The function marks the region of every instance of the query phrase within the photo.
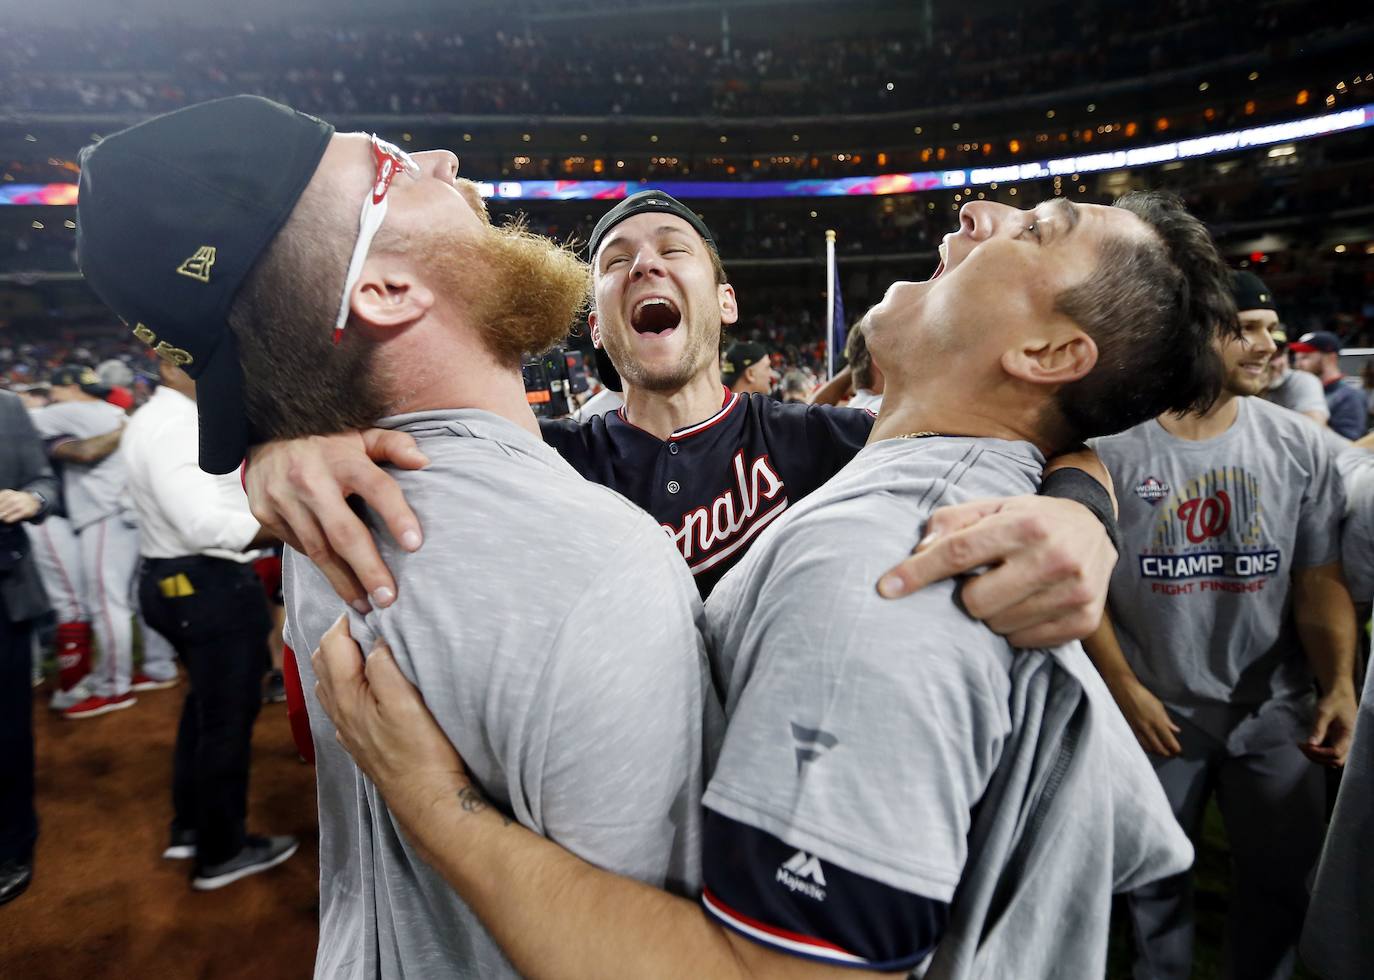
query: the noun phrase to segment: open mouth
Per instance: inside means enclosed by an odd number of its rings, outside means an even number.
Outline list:
[[[945,271],[948,253],[948,247],[947,242],[942,241],[938,247],[939,261],[935,270],[928,281],[933,281],[939,278],[941,274]]]
[[[644,334],[664,335],[681,325],[681,312],[671,300],[661,297],[648,297],[638,302],[632,310],[630,322],[632,327],[637,333]]]

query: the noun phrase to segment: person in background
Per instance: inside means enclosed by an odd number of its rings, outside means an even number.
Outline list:
[[[125,362],[116,358],[111,358],[99,364],[96,368],[96,372],[106,389],[105,400],[130,413],[136,406],[132,388],[134,381],[134,372]]]
[[[882,405],[885,380],[882,370],[874,361],[869,351],[866,336],[867,316],[854,325],[849,334],[846,344],[845,354],[851,376],[853,394],[847,403],[847,407],[867,410],[875,414],[879,413]]]
[[[1339,560],[1345,492],[1323,430],[1254,396],[1264,389],[1273,345],[1265,318],[1252,310],[1241,319],[1242,335],[1217,343],[1226,371],[1223,392],[1203,413],[1164,415],[1093,443],[1117,486],[1124,545],[1109,594],[1108,610],[1096,634],[1084,644],[1150,759],[1180,824],[1195,838],[1201,831],[1205,804],[1214,791],[1227,829],[1234,865],[1228,947],[1233,976],[1258,979],[1290,976],[1306,905],[1306,882],[1321,848],[1325,807],[1325,768],[1343,766],[1355,722],[1355,613]],[[1193,963],[1192,873],[1186,872],[1139,889],[1128,900],[1137,939],[1136,977],[1187,980]]]
[[[811,393],[811,385],[807,377],[802,371],[793,369],[787,372],[783,377],[781,385],[782,401],[786,403],[809,403]]]
[[[1366,360],[1360,374],[1363,389],[1366,401],[1367,413],[1367,420],[1374,417],[1374,357]]]
[[[772,390],[772,365],[767,350],[760,344],[741,340],[731,345],[724,353],[721,365],[722,382],[732,393],[769,395]]]
[[[1357,389],[1345,383],[1345,377],[1339,368],[1340,338],[1335,334],[1324,330],[1305,334],[1288,348],[1295,354],[1294,367],[1316,376],[1323,386],[1330,415],[1329,424],[1334,431],[1348,439],[1357,440],[1365,434],[1368,428],[1368,410],[1365,399]]]
[[[1309,372],[1296,370],[1290,365],[1290,350],[1289,339],[1283,325],[1276,322],[1269,332],[1275,345],[1275,352],[1270,360],[1268,389],[1261,394],[1266,400],[1304,415],[1325,428],[1331,415],[1321,382]]]
[[[161,385],[129,422],[122,444],[130,495],[139,517],[142,564],[138,593],[146,615],[172,642],[190,677],[177,735],[172,778],[173,816],[165,859],[194,859],[193,889],[214,890],[287,861],[299,846],[294,837],[256,837],[245,831],[252,729],[262,700],[262,679],[269,662],[266,637],[271,625],[266,598],[252,564],[256,549],[273,541],[252,516],[239,480],[233,475],[211,476],[197,466],[198,430],[195,384],[180,367],[161,361]]]
[[[138,530],[126,498],[126,475],[118,444],[126,416],[123,410],[104,401],[105,388],[94,370],[76,363],[59,368],[51,377],[52,405],[32,412],[32,420],[53,459],[62,462],[63,501],[77,540],[83,597],[81,607],[90,613],[101,660],[86,675],[83,698],[61,709],[66,718],[88,718],[134,706],[133,649],[131,586],[138,560]],[[91,652],[87,649],[70,653],[88,660]]]
[[[34,802],[34,748],[32,722],[31,663],[31,632],[34,622],[49,611],[49,604],[35,565],[28,554],[28,540],[21,523],[40,524],[46,517],[58,495],[58,486],[40,440],[18,396],[0,390],[0,906],[18,897],[30,885],[38,825]]]

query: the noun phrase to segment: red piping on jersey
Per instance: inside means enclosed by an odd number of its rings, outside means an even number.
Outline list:
[[[721,901],[709,888],[703,888],[703,896],[714,906],[729,917],[748,925],[762,932],[808,946],[835,951],[858,960],[863,960],[852,952],[840,946],[818,938],[788,931],[745,915]]]
[[[675,431],[668,436],[667,442],[677,441],[699,433],[717,424],[729,415],[734,408],[740,403],[740,396],[722,385],[723,397],[722,407],[715,415],[704,421]],[[623,404],[616,413],[620,419],[628,425],[648,434],[653,435],[632,422],[626,417]]]

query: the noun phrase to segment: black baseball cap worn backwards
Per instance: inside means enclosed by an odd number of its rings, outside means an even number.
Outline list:
[[[72,363],[60,366],[52,372],[48,380],[49,386],[62,386],[75,385],[88,394],[103,396],[110,390],[102,381],[96,371],[88,365]]]
[[[237,96],[206,102],[148,120],[83,149],[77,215],[77,253],[82,272],[97,294],[162,358],[182,368],[196,381],[200,431],[199,458],[203,470],[221,475],[238,468],[251,441],[237,347],[226,318],[239,289],[290,214],[316,170],[335,129],[327,123],[261,97]]]
[[[743,372],[756,363],[768,358],[768,353],[762,345],[754,342],[742,341],[733,344],[725,351],[721,366],[723,383],[728,386],[733,384]]]
[[[1237,310],[1242,312],[1253,310],[1269,310],[1277,312],[1272,293],[1267,286],[1257,275],[1247,270],[1237,270],[1232,272],[1232,290]]]
[[[676,215],[691,225],[713,251],[719,253],[708,227],[695,212],[668,194],[654,190],[645,190],[629,196],[610,209],[595,225],[588,246],[588,257],[594,259],[601,243],[612,228],[631,217],[644,213],[658,212]]]

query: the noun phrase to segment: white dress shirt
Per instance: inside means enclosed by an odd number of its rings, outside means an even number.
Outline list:
[[[258,534],[261,526],[253,517],[238,474],[212,475],[201,470],[198,463],[198,416],[195,401],[166,386],[161,386],[130,420],[120,443],[128,472],[129,490],[140,521],[140,552],[146,558],[174,558],[199,555],[241,562],[251,561],[258,553],[244,551]]]

